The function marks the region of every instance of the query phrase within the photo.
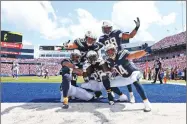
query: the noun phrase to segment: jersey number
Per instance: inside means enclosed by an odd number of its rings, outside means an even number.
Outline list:
[[[115,37],[111,38],[110,39],[105,41],[105,45],[112,44],[116,46],[117,47],[118,47]]]
[[[85,56],[86,54],[86,52],[81,52],[81,56]]]
[[[97,73],[95,72],[91,75],[93,76],[95,80],[99,80],[97,79],[101,80],[101,75],[103,71],[97,71]]]
[[[129,74],[127,70],[122,67],[124,66],[120,65],[118,66],[119,70],[118,72],[117,68],[114,68],[117,72],[123,75],[124,74],[128,75]]]

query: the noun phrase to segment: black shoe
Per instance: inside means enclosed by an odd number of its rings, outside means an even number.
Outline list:
[[[97,91],[94,93],[96,98],[100,98],[101,97],[102,99],[102,92],[101,91]]]
[[[155,84],[155,82],[150,82],[153,84]]]
[[[159,83],[162,84],[164,83]]]
[[[88,102],[94,102],[95,98],[93,95],[92,99],[88,100]]]
[[[68,109],[69,107],[69,105],[67,104],[63,104],[62,108],[64,109]]]

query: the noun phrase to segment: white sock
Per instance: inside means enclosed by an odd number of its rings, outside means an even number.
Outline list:
[[[133,92],[129,92],[130,96],[133,96]]]

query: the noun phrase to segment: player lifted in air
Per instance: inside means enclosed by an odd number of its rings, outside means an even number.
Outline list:
[[[120,30],[113,30],[113,28],[112,23],[108,21],[104,21],[102,24],[102,31],[104,35],[102,36],[100,36],[99,41],[101,43],[105,46],[109,44],[113,44],[118,50],[122,50],[122,45],[121,47],[122,40],[129,40],[129,39],[134,37],[140,26],[140,21],[138,17],[136,22],[134,19],[134,21],[136,25],[135,29],[129,34],[128,33],[124,33]],[[130,95],[130,102],[133,103],[135,102],[135,98],[132,91],[132,87],[131,85],[127,85],[128,90]]]
[[[135,87],[137,91],[140,95],[144,103],[145,107],[144,111],[147,112],[151,111],[151,106],[149,101],[147,97],[143,88],[139,82],[140,77],[141,73],[135,66],[135,65],[130,62],[130,60],[137,59],[143,56],[148,52],[148,53],[151,52],[150,46],[149,48],[148,46],[145,50],[141,50],[134,53],[130,53],[126,50],[124,50],[118,51],[114,45],[110,44],[106,46],[106,55],[108,56],[108,60],[107,58],[109,64],[113,69],[116,72],[121,76],[121,80],[123,80],[120,85],[119,85],[119,81],[117,85],[117,86],[124,86],[128,84],[134,84]]]
[[[108,75],[111,75],[111,68],[110,68],[105,60],[99,59],[99,56],[97,52],[93,51],[89,51],[86,56],[88,60],[88,62],[86,66],[84,66],[83,71],[83,77],[86,82],[81,85],[82,88],[87,89],[94,91],[100,91],[104,89],[106,89],[107,90],[109,103],[111,105],[115,104],[114,103],[113,95],[111,94],[111,90],[112,91],[120,96],[119,99],[119,101],[127,101],[127,96],[122,93],[119,89],[120,88],[114,87],[110,88],[110,76]]]
[[[85,35],[85,38],[77,38],[76,41],[75,39],[73,43],[66,43],[63,47],[62,49],[76,49],[80,50],[81,54],[82,54],[81,61],[83,61],[84,62],[86,58],[84,57],[86,57],[86,53],[90,50],[98,51],[99,49],[103,47],[103,45],[97,42],[96,43],[97,36],[96,38],[95,34],[90,31],[87,31]]]
[[[78,75],[82,75],[82,70],[78,69],[75,68],[75,65],[72,64],[71,60],[67,59],[64,59],[61,63],[62,67],[60,75],[61,73],[62,77],[62,83],[60,87],[61,93],[61,102],[63,102],[63,107],[61,108],[67,109],[69,106],[68,101],[69,101],[68,97],[71,96],[72,96],[79,99],[87,101],[94,99],[94,96],[90,93],[84,89],[80,88],[81,87],[76,87],[72,85],[71,84],[72,76],[72,72],[77,74]]]

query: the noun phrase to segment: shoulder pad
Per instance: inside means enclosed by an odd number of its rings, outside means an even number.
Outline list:
[[[98,61],[99,63],[99,65],[101,65],[105,63],[106,61],[102,59],[98,59],[97,63]]]
[[[74,43],[80,47],[84,47],[83,43],[84,41],[84,39],[79,38],[75,40]]]
[[[94,50],[97,51],[103,47],[103,44],[100,42],[96,42],[94,45]]]
[[[123,32],[120,30],[114,30],[113,33],[119,33],[119,34]]]
[[[100,40],[104,39],[104,35],[102,36],[100,36],[99,39]]]
[[[71,60],[69,59],[64,59],[61,61],[61,65],[63,62],[71,62]]]
[[[129,52],[128,50],[122,50],[118,53],[120,54],[119,59],[121,59],[130,53]]]

